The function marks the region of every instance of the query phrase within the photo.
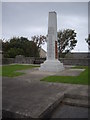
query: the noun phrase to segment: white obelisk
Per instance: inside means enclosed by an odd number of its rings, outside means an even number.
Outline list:
[[[64,70],[63,64],[58,60],[58,56],[57,45],[57,16],[56,12],[49,12],[48,27],[48,31],[47,46],[47,59],[42,65],[41,63],[41,67],[38,69],[41,71],[47,71],[56,72]]]

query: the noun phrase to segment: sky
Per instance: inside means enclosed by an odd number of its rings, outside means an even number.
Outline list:
[[[72,29],[77,33],[77,44],[73,52],[84,52],[88,51],[88,47],[86,41],[85,43],[85,38],[87,38],[88,34],[88,2],[50,2],[29,2],[3,2],[2,5],[2,38],[7,39],[9,39],[13,37],[14,36],[18,37],[17,36],[21,37],[22,36],[31,39],[32,36],[37,35],[47,35],[48,27],[48,13],[51,11],[56,11],[57,15],[57,30]],[[46,50],[47,49],[47,45],[46,44],[42,47]]]
[[[0,0],[3,2],[89,2],[89,0]]]

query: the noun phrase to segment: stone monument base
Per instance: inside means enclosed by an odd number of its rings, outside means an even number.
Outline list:
[[[55,60],[47,60],[42,64],[41,65],[39,69],[41,71],[55,72],[58,72],[64,70],[63,64],[58,60],[57,59]]]

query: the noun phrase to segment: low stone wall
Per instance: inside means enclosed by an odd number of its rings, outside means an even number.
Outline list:
[[[3,58],[2,60],[2,64],[10,64],[14,63],[23,64],[40,64],[44,62],[45,60],[45,58],[41,58],[27,57],[22,56],[18,56],[15,58]]]
[[[65,65],[75,65],[88,66],[88,65],[90,61],[90,59],[88,58],[79,59],[71,58],[73,59],[67,58],[61,58],[60,61]]]
[[[2,64],[10,64],[14,63],[25,64],[34,64],[34,59],[32,58],[27,58],[29,57],[21,59],[11,58],[3,58],[2,60]]]
[[[2,64],[10,64],[14,63],[25,64],[40,64],[44,62],[45,60],[45,58],[41,59],[43,58],[26,57],[19,57],[21,56],[14,58],[3,58],[2,60]],[[87,66],[89,64],[90,60],[89,58],[79,59],[71,58],[73,59],[67,58],[60,58],[60,61],[65,65],[78,65]]]
[[[10,64],[15,63],[15,59],[13,58],[2,58],[2,64]]]
[[[31,57],[26,57],[20,56],[22,57],[17,57],[14,59],[14,63],[18,63],[23,64],[21,63],[28,64],[33,64],[34,62],[35,58]]]
[[[89,58],[90,57],[90,53],[88,52],[74,52],[66,54],[66,56],[64,57],[69,58],[76,58],[80,59],[83,58],[81,59],[85,58]]]

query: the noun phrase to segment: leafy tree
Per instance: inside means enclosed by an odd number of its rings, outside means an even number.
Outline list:
[[[6,53],[4,56],[4,57],[13,58],[17,55],[23,55],[24,52],[23,49],[17,48],[10,48]]]
[[[88,44],[89,50],[90,52],[90,34],[88,34],[88,38],[85,39]]]
[[[58,49],[59,57],[63,57],[63,52],[64,54],[65,55],[73,49],[75,48],[73,47],[75,47],[77,42],[76,38],[76,34],[74,30],[70,29],[68,29],[61,31],[60,29],[58,33],[57,31],[58,46]],[[39,49],[41,46],[42,45],[46,42],[47,42],[46,39],[47,41],[46,37],[47,39],[48,35],[46,36],[41,35],[39,36],[33,36],[32,38],[32,42],[33,40]]]
[[[2,49],[2,39],[0,39],[0,52]]]
[[[76,37],[76,34],[74,30],[70,29],[66,29],[66,30],[61,31],[63,30],[59,30],[58,34],[57,32],[58,46],[59,58],[62,57],[63,57],[63,52],[64,54],[65,55],[73,49],[74,49],[74,48],[76,45],[77,41],[75,37]]]
[[[38,48],[40,48],[42,44],[43,45],[46,41],[46,36],[42,35],[38,36],[39,35],[35,36],[32,36],[32,41],[36,44]]]
[[[17,55],[24,55],[26,57],[39,57],[39,53],[38,48],[34,42],[29,40],[28,39],[24,37],[19,37],[21,38],[17,37],[12,37],[14,38],[10,39],[10,41],[3,42],[2,44],[2,48],[4,55],[4,57],[9,57],[13,58]]]

